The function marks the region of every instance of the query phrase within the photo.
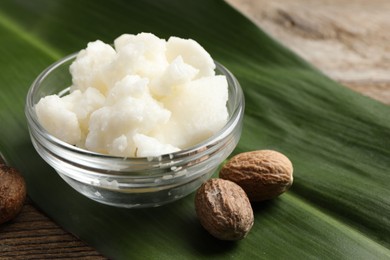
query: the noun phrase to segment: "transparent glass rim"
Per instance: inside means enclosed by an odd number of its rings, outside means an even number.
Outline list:
[[[98,160],[116,160],[122,163],[126,162],[126,161],[134,163],[150,163],[152,157],[124,157],[98,153],[77,147],[67,143],[51,135],[39,122],[34,110],[34,95],[38,90],[43,80],[53,71],[65,63],[73,59],[75,59],[78,53],[73,53],[53,63],[42,72],[38,76],[31,85],[26,97],[25,113],[29,123],[29,127],[33,127],[38,130],[38,133],[48,141],[60,148],[85,156],[91,156]],[[153,158],[158,158],[159,163],[164,163],[164,161],[169,161],[173,159],[186,158],[205,150],[222,140],[232,132],[237,121],[243,116],[245,106],[244,95],[240,85],[238,81],[232,73],[220,63],[214,60],[216,67],[222,74],[226,76],[229,85],[233,86],[233,91],[234,95],[228,97],[234,99],[233,102],[234,106],[232,110],[229,114],[228,122],[218,131],[214,135],[203,141],[191,147],[172,153],[159,156],[153,156]]]

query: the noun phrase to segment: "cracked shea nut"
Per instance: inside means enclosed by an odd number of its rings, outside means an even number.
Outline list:
[[[23,206],[26,195],[26,186],[25,182],[23,178],[17,170],[11,167],[1,164],[0,165],[0,224],[8,221],[14,218],[21,210]]]
[[[239,154],[230,159],[222,168],[219,174],[220,178],[232,181],[241,186],[246,193],[250,201],[254,202],[268,200],[276,197],[288,190],[292,184],[293,180],[293,167],[291,161],[284,155],[276,151],[268,150],[259,150]]]
[[[239,240],[245,237],[253,226],[254,218],[252,207],[247,196],[242,188],[236,184],[230,181],[221,179],[210,179],[201,186],[198,190],[195,197],[195,206],[196,212],[201,224],[210,234],[219,239],[224,240]]]

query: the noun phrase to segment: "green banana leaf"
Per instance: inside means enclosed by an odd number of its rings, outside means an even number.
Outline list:
[[[390,259],[390,107],[353,92],[329,79],[269,37],[247,19],[224,2],[215,0],[146,0],[142,1],[64,0],[1,0],[0,5],[0,151],[10,165],[17,167],[23,174],[27,182],[29,195],[40,208],[59,224],[94,247],[103,254],[112,259],[195,259],[202,258],[225,259],[304,259],[308,258],[335,259]],[[151,32],[163,38],[173,35],[197,40],[220,62],[236,75],[245,93],[246,105],[243,134],[235,153],[261,149],[275,149],[287,155],[294,164],[294,184],[290,191],[274,200],[254,205],[255,224],[247,238],[238,242],[226,242],[215,239],[202,229],[195,215],[193,194],[179,201],[163,207],[138,210],[120,209],[99,204],[81,196],[67,185],[35,152],[29,138],[24,111],[25,96],[31,83],[42,70],[56,60],[85,47],[88,42],[100,39],[109,43],[122,33]]]

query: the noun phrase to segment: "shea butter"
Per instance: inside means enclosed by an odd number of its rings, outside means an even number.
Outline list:
[[[136,35],[126,34],[122,35],[115,40],[112,46],[99,40],[88,43],[87,47],[80,51],[70,67],[72,83],[67,94],[62,96],[54,95],[43,97],[35,106],[35,111],[41,125],[52,135],[72,145],[95,152],[117,156],[132,157],[148,157],[171,153],[188,148],[212,136],[226,124],[228,117],[226,103],[228,99],[228,84],[225,76],[215,74],[215,64],[208,52],[194,40],[171,37],[167,40],[161,39],[150,33],[141,33]]]

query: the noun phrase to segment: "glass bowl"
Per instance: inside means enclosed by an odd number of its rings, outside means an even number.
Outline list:
[[[25,112],[32,142],[39,155],[72,187],[80,193],[93,200],[106,204],[119,207],[134,208],[154,207],[175,201],[191,193],[212,175],[218,167],[231,153],[236,146],[240,138],[244,111],[244,98],[242,90],[236,78],[225,68],[216,61],[216,74],[225,75],[228,83],[229,98],[227,104],[229,115],[228,123],[212,137],[188,149],[156,157],[132,158],[119,157],[91,152],[68,144],[49,134],[38,121],[34,106],[42,97],[54,94],[65,95],[71,84],[71,76],[69,72],[69,66],[74,60],[77,54],[72,54],[51,65],[39,75],[30,88],[26,100]]]

